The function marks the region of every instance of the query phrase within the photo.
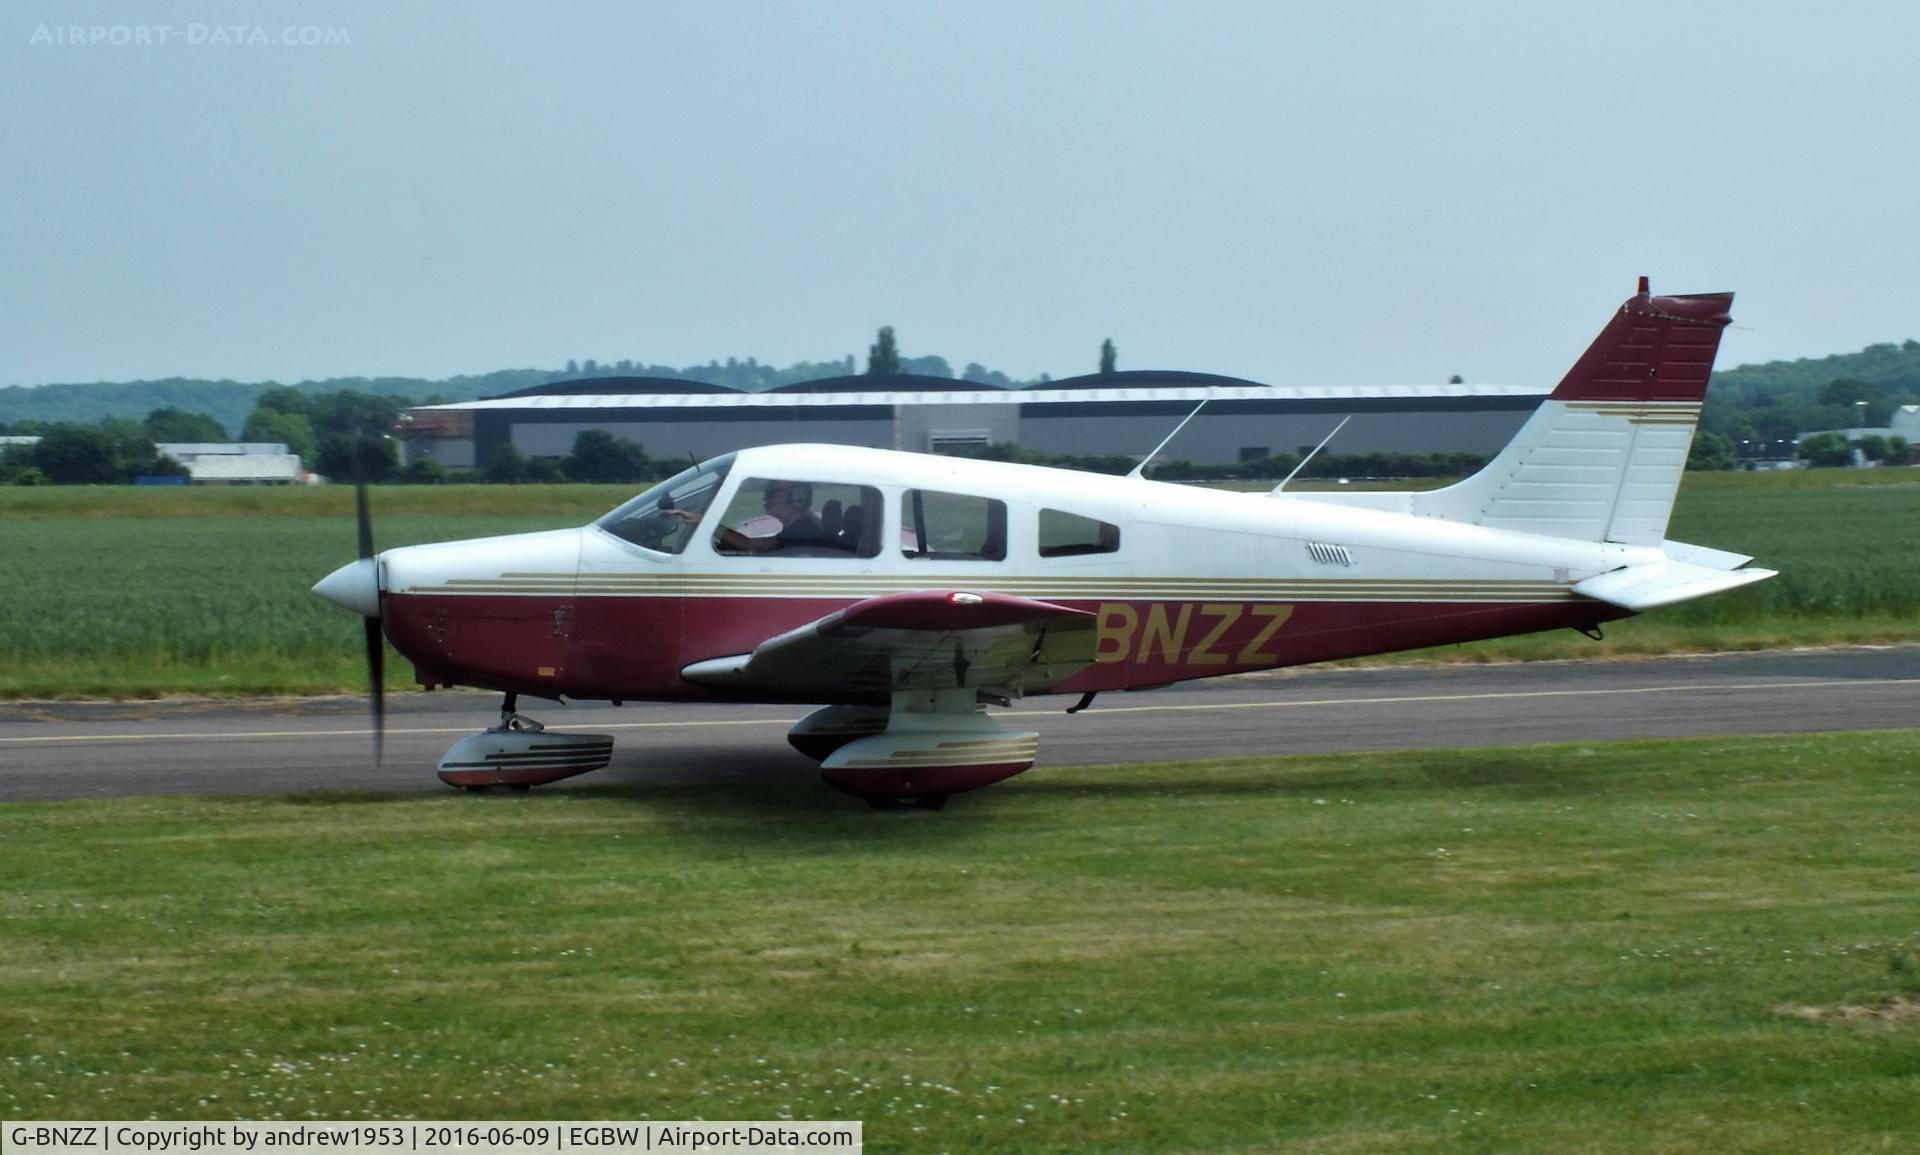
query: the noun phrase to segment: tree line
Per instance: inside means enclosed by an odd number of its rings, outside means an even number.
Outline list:
[[[434,484],[452,480],[510,484],[549,482],[640,483],[668,476],[687,466],[682,459],[659,460],[649,457],[641,445],[603,431],[586,431],[577,436],[571,455],[558,459],[528,457],[508,444],[485,470],[448,470],[429,457],[402,467],[391,428],[406,400],[345,392],[310,397],[285,387],[265,392],[244,423],[242,441],[284,443],[315,472],[336,482],[360,478],[372,483]],[[38,444],[0,447],[0,485],[128,484],[142,478],[186,476],[187,467],[157,451],[156,443],[226,442],[230,437],[212,417],[169,408],[155,410],[142,422],[110,417],[94,424],[26,422],[0,425],[0,435],[38,436]]]
[[[228,430],[223,441],[239,430],[264,394],[286,388],[311,396],[344,392],[399,399],[402,404],[434,404],[475,400],[569,380],[637,376],[719,385],[749,392],[860,373],[854,355],[842,358],[774,366],[747,356],[677,367],[632,360],[571,359],[561,368],[508,370],[435,379],[390,376],[334,378],[287,383],[180,378],[137,381],[0,386],[0,428],[11,422],[94,424],[106,417],[129,418],[164,407],[205,414]],[[989,388],[1015,388],[1048,380],[1045,374],[1029,383],[971,361],[956,373],[946,358],[937,355],[897,356],[895,373],[967,380]]]
[[[13,445],[0,448],[0,484],[23,485],[60,484],[125,484],[141,477],[175,477],[187,475],[186,467],[156,451],[154,438],[143,423],[109,417],[96,425],[64,423],[18,431],[41,438],[36,445]]]
[[[152,410],[142,422],[112,416],[93,423],[26,420],[0,426],[0,435],[39,436],[39,444],[7,446],[0,454],[0,484],[126,484],[143,477],[184,476],[186,467],[156,450],[159,443],[221,443],[233,440],[226,426],[210,415],[168,406]],[[413,403],[405,397],[379,396],[349,391],[312,395],[281,385],[261,392],[242,423],[242,441],[283,443],[313,471],[342,480],[354,475],[356,452],[368,477],[388,481],[399,472],[398,452],[389,433],[400,410]]]
[[[1920,342],[1910,340],[1899,344],[1877,344],[1852,354],[1739,367],[1714,374],[1702,413],[1702,428],[1736,443],[1756,444],[1791,440],[1804,432],[1887,426],[1894,411],[1903,406],[1920,404]]]

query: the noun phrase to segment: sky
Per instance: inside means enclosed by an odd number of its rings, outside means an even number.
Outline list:
[[[1116,341],[1120,367],[1200,370],[1290,386],[1469,382],[1551,386],[1645,273],[1657,292],[1739,292],[1720,366],[1830,354],[1920,336],[1918,5],[1903,3],[1298,3],[954,2],[445,3],[8,0],[0,5],[0,385],[188,376],[253,380],[385,375],[437,377],[590,358],[681,365],[749,355],[773,364],[864,355],[880,324],[895,327],[902,353],[978,362],[1018,378],[1092,372],[1103,338]]]

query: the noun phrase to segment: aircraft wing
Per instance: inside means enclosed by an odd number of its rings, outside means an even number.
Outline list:
[[[940,690],[970,687],[1007,697],[1057,684],[1093,662],[1095,615],[1087,611],[1005,594],[947,590],[928,590],[872,597],[760,643],[751,653],[696,662],[681,672],[688,681],[714,687],[814,700],[882,698],[894,690]]]

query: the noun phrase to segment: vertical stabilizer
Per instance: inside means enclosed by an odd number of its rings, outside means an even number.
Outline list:
[[[1454,486],[1411,496],[1411,511],[1422,516],[1580,540],[1655,545],[1663,540],[1723,329],[1730,322],[1731,293],[1651,297],[1643,277],[1640,292],[1624,303],[1596,340],[1503,451],[1481,471]]]

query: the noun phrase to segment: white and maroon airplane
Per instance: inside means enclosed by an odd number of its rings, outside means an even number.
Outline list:
[[[1596,630],[1604,622],[1773,577],[1742,556],[1664,539],[1732,294],[1651,297],[1645,282],[1497,458],[1461,483],[1429,492],[1236,493],[1057,469],[831,445],[770,445],[719,456],[657,485],[587,527],[373,551],[362,502],[361,556],[315,585],[316,594],[366,616],[378,730],[381,632],[414,664],[421,684],[477,686],[506,693],[500,726],[457,743],[440,762],[440,778],[458,787],[529,786],[604,767],[611,736],[549,732],[515,712],[517,695],[590,700],[715,700],[820,704],[788,736],[834,786],[882,806],[929,806],[1027,770],[1036,758],[1038,734],[1003,728],[984,712],[1028,695],[1094,693],[1551,629]]]

